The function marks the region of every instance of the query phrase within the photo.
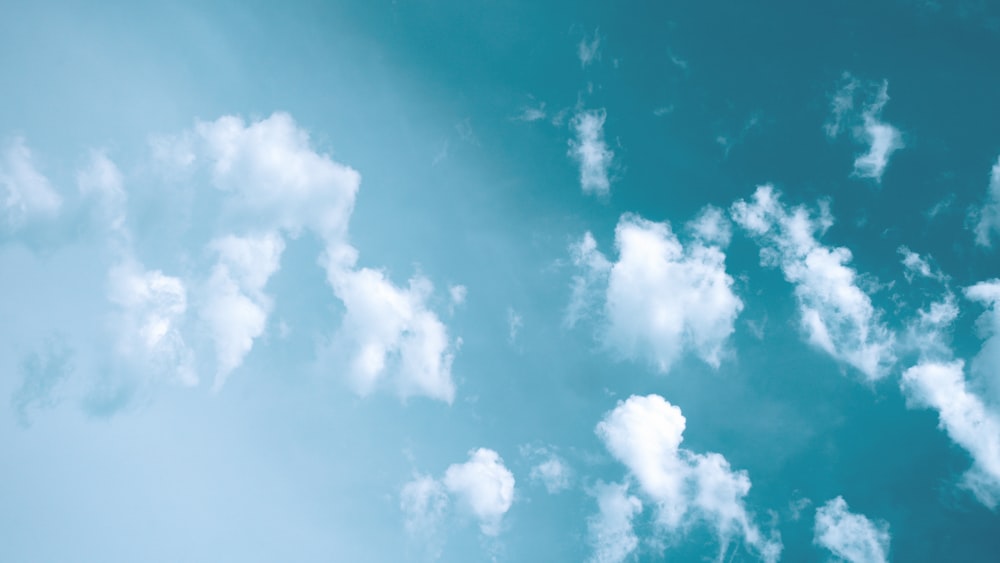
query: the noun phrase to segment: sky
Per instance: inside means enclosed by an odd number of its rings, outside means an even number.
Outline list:
[[[980,0],[811,3],[428,0],[297,2],[45,2],[0,5],[0,503],[0,560],[13,562],[116,561],[993,561],[1000,545],[1000,114],[997,108],[1000,9]]]

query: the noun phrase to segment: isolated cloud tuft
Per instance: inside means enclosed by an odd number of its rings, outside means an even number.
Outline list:
[[[853,176],[871,179],[880,182],[891,157],[894,152],[904,147],[902,136],[899,130],[881,119],[881,113],[888,100],[888,82],[863,84],[848,73],[844,74],[841,86],[831,99],[831,118],[823,127],[830,138],[836,137],[849,128],[855,141],[868,146],[867,152],[858,155],[854,162]],[[868,102],[858,111],[854,102],[859,91],[870,93]]]
[[[570,149],[568,154],[579,164],[579,175],[581,187],[584,193],[593,193],[599,196],[606,196],[610,191],[610,184],[609,171],[614,159],[614,153],[605,142],[603,129],[606,118],[606,112],[602,109],[578,112],[573,118],[570,124],[576,137],[569,142]]]
[[[728,242],[728,222],[721,214],[707,211],[692,226],[694,240],[684,247],[667,223],[656,223],[631,214],[622,215],[616,228],[615,242],[619,259],[612,263],[597,248],[593,236],[588,232],[571,250],[575,264],[584,271],[575,280],[566,323],[571,325],[585,314],[592,299],[603,303],[603,337],[605,344],[626,358],[646,358],[660,371],[667,372],[686,350],[692,351],[708,364],[719,367],[725,344],[734,330],[734,323],[744,305],[733,291],[733,279],[725,272],[725,255],[721,246]]]
[[[829,550],[839,559],[852,563],[885,563],[888,559],[890,537],[888,524],[884,522],[873,522],[863,515],[849,512],[847,502],[839,496],[816,509],[814,532],[814,543]]]
[[[48,179],[36,169],[33,157],[23,138],[17,137],[6,143],[0,152],[0,218],[9,230],[16,231],[29,222],[38,219],[48,219],[57,215],[62,205],[62,198],[51,185]]]

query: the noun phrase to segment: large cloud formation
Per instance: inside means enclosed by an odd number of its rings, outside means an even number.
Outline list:
[[[296,237],[306,229],[318,237],[326,247],[321,260],[335,294],[347,309],[340,327],[333,336],[326,358],[332,359],[358,393],[366,394],[384,384],[403,396],[420,395],[451,402],[456,391],[450,374],[454,345],[439,317],[427,305],[434,288],[428,279],[416,275],[405,289],[394,285],[383,271],[357,267],[358,251],[348,242],[348,225],[361,180],[360,173],[313,149],[308,133],[287,114],[276,113],[265,119],[249,123],[231,115],[209,122],[199,122],[194,129],[167,142],[161,139],[155,146],[157,153],[180,167],[197,167],[201,162],[209,167],[212,185],[222,192],[232,232],[222,234],[208,245],[218,258],[207,280],[199,314],[214,343],[217,367],[215,386],[220,387],[229,373],[238,368],[264,331],[274,298],[264,292],[269,278],[278,271],[286,237]]]

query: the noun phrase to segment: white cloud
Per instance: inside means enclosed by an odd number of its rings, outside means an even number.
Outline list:
[[[336,295],[344,303],[346,310],[341,326],[330,344],[335,358],[347,359],[347,377],[359,394],[366,395],[387,379],[401,397],[421,395],[451,403],[454,399],[455,387],[451,375],[454,347],[448,336],[446,327],[428,307],[427,302],[434,289],[430,281],[421,276],[412,277],[407,288],[396,287],[381,271],[365,268],[356,270],[328,267],[328,277]]]
[[[219,390],[231,372],[242,364],[244,358],[252,348],[254,340],[263,333],[272,307],[272,299],[262,291],[271,275],[278,270],[281,256],[284,249],[284,241],[276,232],[259,235],[239,237],[231,235],[217,239],[210,245],[219,256],[210,278],[206,284],[204,302],[200,308],[199,315],[206,324],[215,346],[217,365],[214,388]]]
[[[456,307],[464,304],[467,296],[467,288],[463,285],[453,285],[449,287],[449,296],[450,296],[452,305]]]
[[[588,519],[588,530],[589,540],[594,552],[589,560],[593,563],[620,563],[630,556],[638,546],[638,539],[633,526],[633,520],[642,510],[642,502],[636,497],[628,494],[628,486],[624,484],[610,483],[612,484],[598,483],[594,492],[598,502],[598,513]]]
[[[508,343],[514,344],[516,341],[520,331],[523,327],[523,318],[521,314],[512,308],[508,306],[507,313],[508,337]]]
[[[328,243],[342,243],[346,236],[348,223],[360,183],[360,174],[352,168],[336,162],[327,155],[318,153],[312,149],[308,133],[299,127],[287,113],[276,113],[266,119],[246,124],[240,117],[226,116],[211,122],[199,122],[195,129],[204,153],[211,162],[215,187],[234,195],[227,201],[258,229],[281,228],[295,235],[303,228],[310,228]]]
[[[165,374],[185,385],[195,385],[198,381],[193,365],[193,356],[183,337],[182,326],[187,309],[187,292],[184,283],[178,278],[165,275],[160,270],[147,270],[140,264],[128,258],[110,270],[109,277],[109,300],[118,307],[116,327],[118,332],[118,353],[140,373]]]
[[[729,224],[720,212],[709,207],[690,227],[695,239],[686,246],[682,245],[668,224],[652,222],[630,214],[622,215],[616,228],[615,244],[619,254],[617,262],[610,262],[597,248],[593,236],[588,232],[572,250],[574,262],[585,271],[575,278],[567,320],[570,325],[585,315],[589,300],[597,298],[603,301],[604,343],[626,358],[646,358],[660,371],[667,372],[686,350],[693,351],[708,364],[718,367],[726,341],[734,330],[734,323],[744,304],[733,292],[733,279],[725,272],[725,255],[719,245],[728,242]]]
[[[193,133],[155,144],[168,159],[186,167],[201,160],[211,167],[213,185],[224,193],[234,230],[269,233],[258,246],[264,259],[254,279],[235,280],[229,274],[230,265],[217,266],[207,286],[210,295],[208,309],[202,314],[212,328],[219,360],[218,386],[251,348],[253,340],[262,333],[271,304],[261,291],[268,277],[276,271],[284,234],[294,237],[304,230],[311,230],[326,244],[320,263],[325,267],[330,285],[347,310],[331,344],[332,358],[343,362],[333,369],[343,369],[357,392],[367,394],[383,382],[390,382],[400,396],[424,395],[451,403],[456,389],[450,375],[454,348],[445,326],[427,304],[433,288],[426,278],[414,275],[407,287],[396,287],[382,271],[356,267],[358,251],[347,243],[348,225],[361,179],[357,171],[313,150],[309,136],[288,114],[276,113],[266,119],[248,123],[233,115],[197,124]]]
[[[544,101],[536,107],[528,106],[523,107],[521,111],[514,119],[519,121],[532,122],[545,119],[547,115]]]
[[[90,161],[87,167],[77,173],[77,182],[80,193],[85,197],[97,199],[101,219],[106,222],[110,231],[123,234],[126,212],[126,203],[127,197],[124,187],[123,176],[117,167],[103,151],[92,151],[90,155]]]
[[[986,311],[977,319],[976,326],[981,337],[985,340],[981,349],[972,362],[971,368],[977,382],[990,393],[991,402],[996,405],[1000,405],[1000,378],[996,377],[1000,369],[1000,279],[994,279],[985,282],[981,282],[965,289],[965,295],[969,300],[979,303],[986,307]]]
[[[831,107],[832,117],[824,126],[827,135],[832,138],[836,137],[849,126],[855,141],[868,146],[868,151],[859,155],[855,158],[853,175],[863,178],[869,178],[880,182],[891,157],[894,152],[905,146],[899,129],[881,120],[881,113],[889,98],[887,91],[889,82],[884,81],[878,86],[873,98],[863,107],[859,115],[855,108],[855,97],[859,89],[863,91],[875,90],[875,83],[862,84],[850,75],[845,73],[842,85],[832,99]]]
[[[889,525],[884,522],[873,522],[863,515],[850,512],[844,499],[838,496],[817,508],[814,529],[814,543],[831,551],[837,558],[852,563],[883,563],[887,560],[890,542]]]
[[[836,359],[858,369],[871,381],[884,377],[895,360],[893,349],[894,336],[880,320],[881,312],[873,306],[870,298],[858,285],[858,274],[849,266],[852,256],[848,248],[824,246],[817,240],[833,223],[826,206],[821,204],[819,216],[814,216],[803,207],[787,208],[779,201],[780,195],[769,185],[758,187],[751,202],[740,200],[733,205],[731,211],[735,221],[747,231],[761,246],[761,264],[780,266],[786,279],[794,285],[802,326],[810,343]]]
[[[26,145],[24,139],[17,137],[6,144],[0,156],[0,216],[9,229],[16,230],[33,220],[51,218],[58,214],[62,204],[62,198],[53,188],[47,178],[36,169],[31,151]]]
[[[439,557],[445,531],[445,520],[453,501],[463,512],[477,519],[482,535],[493,537],[500,534],[504,516],[513,504],[515,492],[515,479],[496,451],[485,448],[469,451],[469,461],[450,465],[441,479],[419,474],[403,486],[400,496],[400,507],[404,515],[404,527],[409,535],[426,543],[432,559]]]
[[[529,476],[532,481],[541,482],[549,494],[555,494],[570,488],[570,482],[572,473],[566,462],[559,456],[553,453],[546,451],[547,457],[542,461],[531,468]]]
[[[643,494],[656,505],[658,526],[669,534],[680,534],[696,522],[705,522],[713,528],[720,543],[720,555],[725,553],[731,540],[739,537],[747,548],[765,561],[777,561],[783,545],[776,533],[766,539],[747,510],[744,501],[751,485],[746,471],[733,471],[725,457],[715,453],[699,454],[681,447],[686,421],[679,408],[657,395],[633,396],[617,405],[597,426],[596,432],[614,458],[626,466]]]
[[[992,166],[986,200],[983,206],[975,212],[976,223],[974,229],[977,244],[989,248],[992,244],[992,236],[1000,233],[1000,157],[998,157],[997,162]]]
[[[854,108],[854,100],[855,92],[859,85],[858,81],[848,73],[845,73],[842,78],[842,83],[831,99],[831,119],[824,124],[824,128],[828,137],[832,138],[836,138],[840,133],[853,112]]]
[[[463,506],[479,520],[481,532],[485,535],[494,536],[499,534],[503,517],[510,508],[514,499],[515,480],[512,473],[504,466],[503,461],[495,451],[483,447],[470,452],[470,460],[464,463],[449,466],[442,481],[448,492],[458,499],[459,504]]]
[[[443,484],[430,476],[418,475],[411,481],[405,484],[400,495],[400,508],[404,514],[404,529],[410,537],[425,542],[430,552],[429,559],[439,558],[443,540],[443,525],[448,509],[449,499]]]
[[[905,246],[900,246],[898,252],[902,257],[902,263],[907,270],[904,274],[908,282],[912,282],[915,276],[942,281],[946,278],[941,272],[933,269],[927,260]]]
[[[581,62],[582,67],[588,66],[592,61],[600,59],[600,40],[599,31],[595,30],[594,34],[589,40],[585,37],[578,43],[578,56]]]
[[[908,369],[903,373],[901,385],[910,403],[938,410],[940,425],[954,442],[967,450],[973,459],[973,465],[963,478],[963,483],[986,507],[995,508],[1000,500],[1000,418],[984,404],[982,400],[968,389],[963,373],[964,364],[960,359],[949,362],[926,361]]]
[[[614,153],[608,146],[604,139],[603,127],[606,119],[606,112],[602,109],[578,112],[573,118],[570,123],[576,137],[569,142],[570,148],[568,154],[577,161],[580,171],[579,175],[581,187],[584,193],[594,193],[600,196],[607,195],[610,190],[609,170],[613,163]]]

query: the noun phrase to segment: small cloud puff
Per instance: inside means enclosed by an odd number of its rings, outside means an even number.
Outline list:
[[[610,184],[609,171],[613,163],[614,153],[605,142],[603,129],[606,118],[606,112],[602,109],[578,112],[572,119],[570,124],[576,137],[570,140],[569,155],[578,162],[580,184],[583,192],[588,194],[593,193],[599,196],[606,196],[610,191]]]
[[[18,137],[6,143],[0,152],[0,224],[10,231],[17,231],[31,221],[50,219],[58,214],[62,206],[63,199],[52,186],[47,178],[39,172],[35,165],[33,155],[23,138]]]
[[[581,67],[585,67],[595,60],[600,60],[600,46],[601,42],[599,32],[596,28],[591,38],[584,37],[578,44],[577,51],[579,59],[581,63]]]
[[[849,512],[847,502],[839,496],[816,509],[814,531],[814,543],[829,550],[839,559],[852,563],[885,563],[888,559],[890,541],[889,526],[884,522],[873,522],[863,515]]]

